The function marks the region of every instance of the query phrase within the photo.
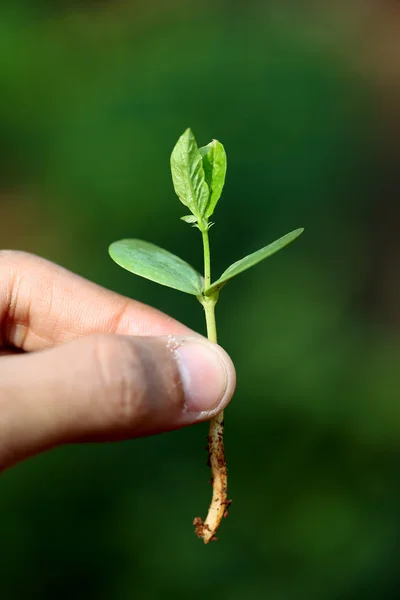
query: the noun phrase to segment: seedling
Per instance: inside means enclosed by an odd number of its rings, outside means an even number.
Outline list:
[[[294,240],[302,233],[303,229],[297,229],[229,266],[216,281],[211,282],[211,271],[209,237],[209,231],[213,223],[209,220],[212,215],[221,196],[225,181],[227,162],[224,146],[216,140],[199,149],[191,129],[187,129],[179,139],[171,154],[171,169],[174,188],[179,199],[189,210],[191,214],[181,217],[182,220],[199,230],[202,237],[204,257],[204,277],[185,261],[164,249],[145,241],[134,239],[124,239],[111,244],[109,252],[113,260],[122,267],[133,273],[163,285],[191,294],[197,298],[204,308],[208,339],[216,343],[217,337],[215,314],[215,307],[221,290],[229,280],[280,250]],[[209,460],[212,474],[213,496],[205,522],[199,517],[194,520],[196,534],[207,543],[214,539],[222,518],[227,515],[227,510],[230,503],[227,496],[227,469],[224,451],[224,416],[222,412],[210,421],[208,440]]]

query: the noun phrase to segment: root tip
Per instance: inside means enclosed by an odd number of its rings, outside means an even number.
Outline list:
[[[218,541],[218,539],[212,532],[209,526],[205,523],[201,517],[196,517],[193,522],[193,524],[195,527],[195,534],[201,539],[203,539],[204,543],[207,544],[212,541]]]

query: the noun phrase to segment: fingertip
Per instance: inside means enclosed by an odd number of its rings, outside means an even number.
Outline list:
[[[198,418],[204,419],[211,418],[225,408],[234,393],[236,382],[235,368],[231,359],[224,349],[218,345],[210,342],[204,338],[185,337],[180,339],[175,352],[185,397],[185,403],[189,412],[198,414]]]

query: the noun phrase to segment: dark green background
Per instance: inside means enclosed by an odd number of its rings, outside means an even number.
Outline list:
[[[200,235],[178,219],[185,211],[174,194],[169,174],[169,155],[178,136],[190,125],[201,146],[214,137],[224,142],[228,156],[228,178],[211,233],[214,275],[218,275],[233,261],[299,226],[306,227],[303,236],[287,249],[229,284],[223,291],[217,308],[220,341],[236,362],[238,379],[237,393],[226,414],[226,448],[233,505],[216,544],[205,546],[193,536],[192,517],[205,514],[210,498],[205,449],[206,425],[147,439],[111,445],[62,448],[6,471],[0,478],[0,596],[2,600],[70,598],[85,599],[164,599],[374,600],[399,597],[400,472],[400,359],[399,278],[396,257],[396,159],[381,96],[365,66],[359,68],[352,36],[358,17],[350,10],[334,18],[309,2],[204,1],[57,2],[4,0],[0,13],[0,171],[1,245],[40,254],[103,285],[156,306],[197,330],[204,331],[202,308],[189,296],[143,281],[118,268],[107,256],[108,243],[122,237],[139,237],[161,245],[201,268]]]

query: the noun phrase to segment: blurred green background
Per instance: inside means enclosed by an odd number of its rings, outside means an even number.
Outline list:
[[[400,383],[399,170],[400,77],[399,10],[396,2],[316,1],[153,0],[116,2],[3,0],[0,11],[0,178],[1,246],[32,251],[117,291],[151,304],[203,332],[202,308],[189,296],[143,281],[118,268],[107,256],[108,243],[122,237],[140,237],[165,247],[201,268],[200,236],[178,218],[185,213],[172,189],[168,158],[178,136],[190,125],[201,146],[214,137],[224,142],[228,156],[228,178],[211,233],[214,275],[218,275],[233,261],[299,226],[307,228],[298,242],[226,286],[217,308],[220,340],[236,362],[238,378],[237,393],[226,414],[226,448],[233,505],[216,544],[205,546],[193,536],[192,517],[206,512],[210,498],[205,449],[206,425],[147,439],[111,445],[62,448],[19,465],[0,477],[1,550],[0,593],[1,600],[66,598],[87,599],[169,599],[370,600],[398,598],[400,593]]]

